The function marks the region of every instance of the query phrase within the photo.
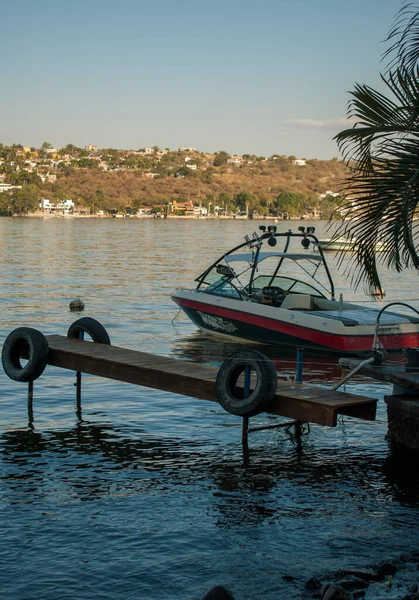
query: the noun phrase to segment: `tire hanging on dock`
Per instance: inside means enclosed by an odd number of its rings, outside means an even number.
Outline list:
[[[89,317],[82,317],[73,323],[69,328],[67,333],[67,337],[72,338],[77,338],[84,337],[80,335],[85,333],[90,336],[93,342],[107,345],[111,345],[111,342],[108,333],[102,324],[93,318]]]
[[[235,353],[225,360],[218,371],[216,382],[216,390],[219,403],[229,413],[240,416],[254,416],[265,410],[275,395],[277,386],[277,372],[273,363],[264,355],[256,350],[244,349]],[[246,398],[243,380],[243,374],[246,379],[246,370],[250,371],[250,386]],[[237,386],[240,376],[242,381]]]
[[[43,372],[47,364],[48,356],[48,342],[44,335],[38,330],[26,327],[20,327],[11,332],[6,339],[3,345],[2,354],[2,362],[3,368],[8,377],[15,381],[24,382],[30,382],[36,380]],[[22,364],[22,359],[27,360],[26,364]]]

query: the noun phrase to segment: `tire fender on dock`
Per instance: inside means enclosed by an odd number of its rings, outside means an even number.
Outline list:
[[[15,381],[24,382],[30,382],[36,380],[43,372],[47,364],[48,356],[48,343],[44,335],[38,330],[26,327],[20,327],[11,332],[7,337],[3,345],[2,354],[2,362],[3,368],[8,377]],[[26,364],[22,364],[21,358],[27,360]]]
[[[93,318],[89,317],[82,317],[74,322],[69,328],[67,333],[67,337],[72,338],[77,338],[84,337],[80,335],[85,333],[90,336],[93,342],[102,344],[111,345],[111,342],[108,334],[104,326],[99,322]]]
[[[240,416],[254,416],[264,411],[275,396],[277,385],[277,371],[271,360],[260,352],[250,349],[244,349],[235,353],[225,360],[219,369],[216,380],[216,390],[219,403],[229,413]],[[243,382],[246,377],[246,369],[249,374],[250,383],[248,393],[246,397]],[[238,386],[239,377],[241,381]]]

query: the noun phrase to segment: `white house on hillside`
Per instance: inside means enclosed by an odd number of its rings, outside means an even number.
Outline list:
[[[320,198],[324,199],[325,198],[328,196],[337,197],[339,196],[339,193],[329,190],[324,193],[325,194],[320,194]]]
[[[183,152],[192,153],[196,152],[196,149],[191,147],[179,147],[178,150],[179,152]]]
[[[74,209],[74,202],[70,199],[65,199],[60,201],[56,203],[52,203],[49,199],[43,199],[39,203],[39,208],[45,212],[53,213],[54,212],[59,212],[63,214],[72,214]]]
[[[229,157],[226,162],[228,163],[226,164],[233,164],[237,166],[239,166],[243,163],[243,159],[241,156],[236,156],[236,155]]]
[[[2,182],[1,184],[0,182],[0,193],[3,192],[8,192],[15,189],[20,189],[23,187],[21,186],[17,186]]]

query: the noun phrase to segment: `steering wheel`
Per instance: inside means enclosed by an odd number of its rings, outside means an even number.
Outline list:
[[[277,307],[281,306],[282,302],[284,301],[285,295],[284,291],[280,287],[274,286],[264,286],[261,291],[261,296],[262,302],[266,304],[270,304]]]

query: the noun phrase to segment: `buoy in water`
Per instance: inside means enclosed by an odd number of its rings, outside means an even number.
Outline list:
[[[85,307],[85,305],[83,301],[79,298],[78,298],[71,301],[69,306],[70,310],[75,312],[78,311],[83,311]]]

